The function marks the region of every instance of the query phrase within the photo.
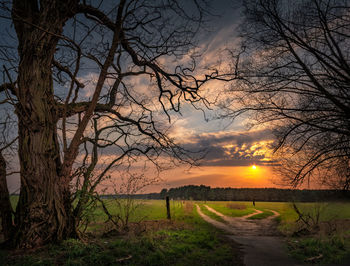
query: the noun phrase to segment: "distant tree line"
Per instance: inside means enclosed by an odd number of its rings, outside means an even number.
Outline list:
[[[209,186],[199,185],[201,186],[190,185],[174,188],[166,189],[167,188],[162,189],[160,193],[138,194],[132,196],[136,198],[149,199],[164,199],[167,195],[172,199],[184,200],[221,201],[278,201],[299,201],[303,202],[322,201],[350,200],[350,191],[334,190],[315,190],[303,189],[305,190],[291,189],[265,188],[212,188]],[[119,195],[122,197],[126,195]],[[106,194],[105,197],[109,197]]]

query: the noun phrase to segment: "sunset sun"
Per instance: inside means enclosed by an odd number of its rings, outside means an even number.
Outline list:
[[[251,166],[252,170],[256,170],[257,169],[256,165],[253,165]]]

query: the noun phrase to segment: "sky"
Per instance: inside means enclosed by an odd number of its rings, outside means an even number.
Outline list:
[[[200,166],[196,167],[182,166],[177,166],[172,169],[160,173],[160,181],[143,189],[141,192],[158,192],[162,189],[187,185],[205,185],[213,187],[234,187],[238,188],[255,187],[289,187],[281,183],[278,174],[272,169],[277,163],[272,157],[270,146],[274,140],[270,128],[255,128],[248,130],[249,117],[243,116],[236,119],[210,119],[206,121],[201,111],[197,111],[189,106],[184,105],[181,111],[181,116],[173,117],[174,122],[171,134],[179,143],[189,150],[205,150],[206,155],[200,162]],[[209,23],[208,31],[203,33],[199,45],[207,48],[198,65],[203,64],[216,60],[219,52],[227,48],[232,48],[238,43],[237,32],[237,27],[242,17],[239,1],[222,0],[213,2],[213,13],[217,15],[212,17]],[[206,115],[214,118],[215,114],[208,111]],[[231,86],[221,83],[216,86]],[[152,177],[152,170],[147,174]],[[106,186],[110,186],[107,181]]]
[[[204,150],[206,154],[198,167],[191,167],[184,165],[180,165],[160,173],[159,182],[149,186],[138,192],[159,192],[163,187],[167,188],[188,185],[205,185],[213,187],[234,187],[238,188],[247,187],[281,187],[278,175],[272,168],[279,163],[273,158],[270,146],[273,142],[273,136],[271,130],[267,127],[263,127],[248,129],[249,117],[243,116],[234,120],[230,119],[205,119],[202,112],[194,109],[188,105],[184,104],[180,115],[173,116],[173,124],[170,134],[180,144],[189,150]],[[227,48],[233,48],[238,44],[237,27],[242,17],[239,1],[219,0],[211,2],[213,15],[207,23],[208,27],[199,36],[199,46],[204,47],[205,51],[198,62],[199,66],[213,62],[217,59],[220,52]],[[19,177],[15,175],[8,178],[10,192],[17,191],[19,184]],[[111,172],[111,178],[117,180],[121,180],[119,172]],[[149,169],[147,175],[151,178],[158,178],[156,173]],[[215,113],[207,111],[206,115],[210,118],[215,117]],[[209,86],[231,86],[228,84],[216,83]],[[101,186],[110,186],[109,180]],[[85,78],[92,78],[91,72]]]
[[[273,167],[276,163],[272,157],[270,145],[273,141],[273,135],[269,129],[248,129],[249,116],[239,117],[233,121],[229,119],[205,121],[201,112],[189,108],[182,111],[183,116],[175,122],[173,134],[189,149],[205,149],[207,153],[204,159],[200,162],[200,166],[189,169],[185,166],[166,171],[161,174],[162,181],[145,189],[146,192],[158,191],[164,187],[168,188],[189,185],[205,185],[213,187],[281,187],[277,173],[273,172]],[[210,24],[210,31],[202,41],[202,45],[208,47],[202,61],[215,60],[218,52],[226,48],[233,48],[237,43],[237,27],[242,17],[239,1],[227,1],[221,0],[214,3],[213,10],[218,16],[212,18]],[[229,86],[223,83],[217,86]]]

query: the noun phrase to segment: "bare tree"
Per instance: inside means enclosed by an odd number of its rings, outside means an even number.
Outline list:
[[[237,109],[229,112],[230,116],[250,112],[256,124],[264,123],[274,129],[278,140],[275,147],[282,166],[278,169],[283,171],[288,180],[297,185],[313,176],[319,180],[328,181],[327,171],[336,169],[340,164],[347,166],[341,168],[346,171],[339,175],[340,180],[349,175],[350,143],[350,55],[349,51],[350,39],[350,10],[349,1],[339,0],[309,0],[295,1],[273,0],[244,0],[245,19],[242,25],[241,36],[243,40],[243,48],[236,59],[234,72],[238,79],[231,88],[238,100],[233,107],[241,106]]]
[[[73,213],[75,221],[75,231],[78,236],[82,235],[93,218],[92,216],[99,202],[102,204],[106,213],[110,214],[106,206],[100,198],[100,194],[107,191],[113,191],[115,195],[123,194],[127,195],[126,200],[121,202],[116,199],[116,206],[124,213],[116,216],[115,225],[120,226],[120,221],[123,227],[127,226],[129,217],[137,206],[132,195],[149,185],[159,181],[158,176],[159,172],[165,168],[161,165],[165,162],[169,165],[169,161],[162,157],[162,164],[157,158],[161,150],[158,150],[158,155],[150,154],[139,149],[140,144],[146,145],[146,142],[140,143],[138,138],[136,143],[122,143],[122,146],[117,144],[115,139],[106,137],[105,131],[108,132],[107,136],[112,133],[110,129],[116,129],[115,125],[104,125],[99,128],[99,120],[104,117],[96,113],[92,119],[93,132],[92,137],[86,137],[86,141],[83,144],[83,151],[79,154],[84,157],[80,160],[76,160],[76,166],[72,175],[72,203],[74,203]],[[100,159],[105,149],[109,149],[118,153],[103,160]],[[143,167],[138,171],[135,165],[140,159],[144,161],[142,164]],[[119,178],[115,180],[109,176],[111,172],[116,173]],[[145,173],[152,167],[153,176],[145,176]],[[176,152],[176,155],[187,156],[187,151]],[[98,186],[106,188],[97,191]],[[191,159],[195,164],[195,155]],[[173,148],[176,148],[176,144],[172,144]],[[151,162],[151,167],[146,163]],[[119,139],[122,135],[118,134]],[[183,162],[180,158],[179,163]],[[182,149],[178,146],[177,149]]]
[[[17,117],[18,129],[18,152],[20,164],[21,189],[15,216],[13,240],[15,246],[23,248],[39,246],[49,242],[76,236],[74,213],[71,202],[71,186],[77,162],[84,164],[84,160],[78,156],[86,143],[95,143],[95,149],[113,145],[112,155],[117,157],[108,164],[112,166],[127,155],[128,159],[136,161],[140,157],[156,162],[156,158],[167,158],[171,156],[183,161],[192,163],[191,158],[166,135],[171,113],[179,112],[181,102],[187,101],[199,108],[209,103],[200,96],[199,90],[204,83],[217,75],[216,70],[206,74],[201,78],[195,70],[195,44],[193,40],[202,22],[203,16],[206,12],[206,5],[201,1],[185,2],[169,0],[165,1],[143,0],[98,1],[58,0],[48,1],[26,0],[15,0],[11,2],[1,1],[1,18],[10,37],[2,39],[1,54],[8,73],[6,80],[1,86],[0,93],[8,95]],[[97,118],[103,129],[94,137],[92,132]],[[97,151],[93,150],[89,157],[91,168],[95,167]],[[90,172],[89,165],[85,170]]]

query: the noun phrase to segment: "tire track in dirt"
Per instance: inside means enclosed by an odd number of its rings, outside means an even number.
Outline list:
[[[208,210],[219,216],[230,225],[231,230],[234,235],[249,235],[260,236],[258,235],[267,236],[275,236],[280,234],[276,229],[278,222],[274,218],[280,215],[276,211],[268,210],[275,214],[264,219],[247,219],[255,215],[262,213],[263,212],[259,210],[255,210],[255,212],[241,217],[230,217],[225,215],[206,205],[204,205]]]
[[[197,211],[200,216],[207,222],[213,225],[218,228],[231,233],[235,233],[234,232],[233,228],[232,228],[228,225],[224,223],[217,221],[206,215],[202,212],[199,206],[199,205],[196,204]]]
[[[206,205],[204,205],[208,210],[213,212],[227,222],[226,224],[215,220],[209,217],[202,212],[197,203],[196,206],[198,214],[206,221],[216,227],[231,234],[226,236],[232,239],[241,245],[244,255],[244,262],[246,266],[298,266],[302,265],[289,258],[284,247],[285,244],[282,238],[278,236],[279,234],[276,228],[277,223],[274,218],[280,215],[276,211],[269,210],[275,214],[264,219],[256,220],[249,220],[247,218],[262,212],[257,210],[255,213],[240,217],[228,217]]]

